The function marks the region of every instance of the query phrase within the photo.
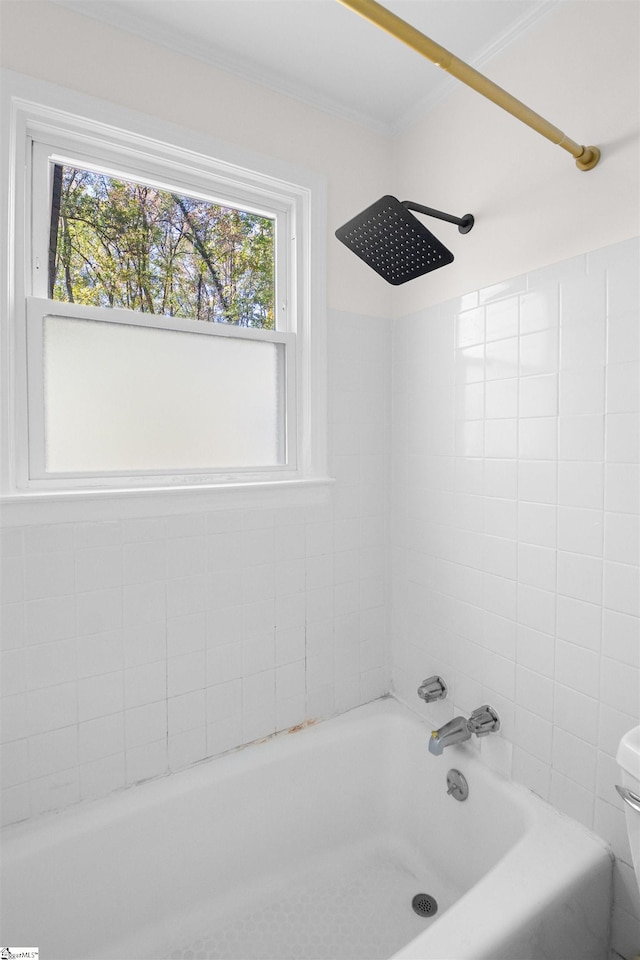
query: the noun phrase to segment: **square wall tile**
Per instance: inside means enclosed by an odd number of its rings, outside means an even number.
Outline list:
[[[484,390],[485,402],[485,415],[487,419],[497,419],[502,420],[518,416],[518,379],[508,379],[488,381]],[[472,389],[469,385],[466,390]],[[473,385],[474,390],[478,385]]]
[[[556,374],[548,374],[540,376],[534,376],[521,378],[519,388],[519,415],[524,418],[535,417],[549,417],[556,416],[558,412],[558,378]]]
[[[555,678],[557,682],[573,690],[593,698],[599,698],[600,674],[600,658],[596,652],[558,639],[556,643]]]
[[[76,630],[76,602],[73,596],[30,601],[24,604],[24,638],[26,644],[50,642],[74,637]],[[101,623],[100,613],[93,604],[90,610],[83,608],[84,621],[80,612],[78,618],[78,629],[83,630],[87,623],[94,628]],[[105,614],[103,622],[119,622],[122,618],[111,608],[111,617]]]
[[[593,794],[595,790],[597,752],[595,747],[576,737],[558,728],[554,733],[552,757],[552,764],[553,768],[585,789]]]
[[[485,308],[485,315],[486,341],[488,342],[517,336],[519,331],[519,311],[520,307],[518,295],[497,300],[488,301]]]
[[[118,588],[99,590],[76,594],[76,623],[79,636],[108,632],[120,629],[123,623],[123,599],[122,590]],[[124,613],[126,618],[126,594]]]
[[[604,457],[604,418],[600,416],[568,416],[559,418],[559,428],[558,432],[559,444],[559,460],[598,461],[602,461]]]
[[[605,317],[603,312],[598,319],[587,323],[562,325],[560,335],[560,361],[562,370],[603,366],[606,361]]]
[[[606,459],[612,463],[632,463],[637,464],[640,460],[640,415],[636,413],[611,413],[606,416]]]
[[[489,381],[507,379],[512,379],[518,375],[519,340],[516,336],[508,339],[487,343],[485,349],[485,379]]]
[[[30,784],[31,806],[31,814],[37,815],[53,811],[61,810],[76,802],[80,799],[79,772],[77,768],[58,772],[47,776],[31,780]]]
[[[579,324],[599,323],[606,314],[606,276],[604,270],[600,270],[590,275],[565,279],[560,285],[560,305],[562,326]]]
[[[138,747],[127,748],[125,760],[126,764],[125,771],[126,783],[131,784],[144,781],[167,773],[169,768],[166,738],[161,740]]]
[[[538,286],[520,296],[520,333],[526,334],[557,327],[559,311],[559,293],[557,284],[552,284]]]
[[[557,459],[558,443],[558,422],[556,417],[533,417],[519,420],[519,457],[524,460],[553,460]]]
[[[597,557],[601,557],[603,552],[603,511],[561,506],[558,511],[558,546],[560,550],[568,551]]]
[[[0,748],[0,777],[5,788],[28,782],[29,777],[28,740],[25,738],[3,744]]]
[[[553,716],[553,682],[550,678],[521,666],[516,666],[516,688],[515,695],[517,703],[530,712],[551,723]]]
[[[604,471],[604,502],[605,510],[638,515],[640,511],[640,470],[636,464],[624,463],[606,463]]]
[[[640,620],[636,617],[610,610],[604,609],[603,614],[602,641],[602,651],[603,655],[634,667],[640,667],[640,645],[638,641],[640,634]]]
[[[640,570],[636,565],[622,564],[604,560],[604,582],[603,589],[605,608],[636,617],[640,616]]]
[[[594,814],[594,796],[592,792],[564,776],[556,770],[552,770],[549,800],[556,808],[577,820],[589,829],[592,827]]]
[[[78,765],[78,733],[76,725],[63,728],[30,737],[28,745],[29,755],[29,772],[30,778],[44,777],[59,771],[71,769]]]
[[[123,577],[125,584],[135,584],[163,580],[167,577],[166,558],[166,545],[165,541],[147,540],[125,543],[122,549]]]
[[[122,711],[124,707],[124,687],[122,670],[97,676],[78,680],[78,720],[82,722]]]
[[[23,647],[25,643],[25,622],[24,609],[25,605],[21,603],[14,603],[12,604],[0,605],[0,649],[5,650],[17,649]]]
[[[69,639],[42,644],[32,645],[27,648],[25,653],[26,663],[26,677],[28,689],[34,690],[76,680],[78,668],[76,649],[76,640]]]
[[[542,503],[553,504],[557,502],[557,485],[558,469],[556,460],[538,460],[519,460],[518,465],[518,495],[521,500]]]
[[[545,677],[552,679],[554,675],[555,653],[555,638],[551,635],[542,633],[534,629],[518,624],[517,628],[516,659],[518,664]]]
[[[78,720],[78,692],[76,682],[58,684],[41,689],[28,692],[26,696],[27,720],[27,728],[29,735],[35,735],[77,724]]]
[[[26,554],[35,554],[53,552],[66,552],[74,549],[74,527],[70,524],[33,524],[24,528],[24,548]]]
[[[518,487],[517,468],[517,461],[513,459],[502,460],[498,459],[493,459],[489,461],[468,464],[469,473],[473,472],[475,480],[471,493],[484,493],[485,498],[499,498],[503,501],[515,501]],[[490,509],[485,509],[485,520],[490,515]],[[515,524],[515,506],[513,502],[511,507],[514,511],[513,521]],[[485,499],[485,505],[490,502]],[[503,508],[496,507],[497,511]]]
[[[118,545],[97,549],[87,549],[77,552],[75,558],[75,589],[80,592],[121,586],[123,574],[121,549]]]
[[[555,373],[558,369],[558,334],[556,329],[550,328],[526,335],[520,337],[519,364],[519,373],[521,378],[525,378],[538,375]]]
[[[111,792],[121,788],[125,785],[125,764],[124,755],[113,755],[82,765],[79,769],[79,787],[81,800],[90,800],[103,797]]]
[[[638,362],[640,355],[640,335],[637,316],[637,305],[628,312],[609,316],[607,327],[607,363]]]
[[[75,590],[75,568],[73,552],[48,552],[44,553],[27,554],[25,558],[25,591],[24,595],[27,600],[39,599],[73,594]]]
[[[577,415],[602,415],[605,411],[605,366],[601,365],[596,367],[583,367],[562,370],[559,377],[559,412],[562,417]]]
[[[558,565],[557,588],[559,594],[581,600],[596,603],[600,603],[602,599],[602,561],[596,557],[590,557],[558,550]]]
[[[557,600],[557,636],[562,639],[594,651],[600,651],[602,630],[601,628],[602,608],[599,603],[587,602],[574,598],[560,595]]]
[[[567,507],[580,507],[602,509],[603,505],[605,484],[603,464],[598,462],[558,462],[558,503]]]
[[[519,502],[518,507],[518,538],[520,542],[541,546],[555,548],[557,540],[557,509],[555,505],[524,502]]]
[[[460,312],[456,317],[455,332],[455,342],[457,347],[464,347],[476,344],[480,344],[484,342],[484,307],[476,307],[471,309]]]
[[[609,363],[607,373],[606,396],[606,410],[607,414],[622,413],[637,413],[640,407],[640,364],[636,362]]]

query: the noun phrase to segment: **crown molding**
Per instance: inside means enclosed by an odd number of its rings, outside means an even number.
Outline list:
[[[563,0],[541,0],[538,6],[526,13],[481,50],[476,56],[469,60],[469,65],[478,70],[508,48],[533,26],[555,11]],[[390,134],[395,135],[401,134],[449,97],[461,82],[446,73],[437,83],[430,94],[421,99],[400,116],[390,127]]]
[[[226,51],[203,40],[176,35],[172,29],[161,24],[152,23],[126,9],[122,10],[117,9],[120,5],[109,0],[93,0],[89,3],[84,0],[50,0],[55,4],[86,17],[102,22],[108,25],[202,62],[311,107],[318,109],[344,120],[364,126],[383,136],[390,136],[391,126],[366,112],[355,109],[300,82],[293,82],[271,70],[250,64]]]
[[[226,51],[203,40],[176,35],[170,27],[152,22],[109,0],[50,0],[55,4],[87,17],[200,61],[311,107],[352,123],[357,124],[385,137],[397,136],[432,110],[454,92],[459,81],[447,75],[443,75],[429,94],[410,107],[392,122],[385,122],[365,111],[356,109],[297,81],[293,82],[269,69],[250,64]],[[545,18],[557,8],[564,0],[542,0],[537,6],[523,15],[468,62],[477,70],[505,50],[535,24]]]

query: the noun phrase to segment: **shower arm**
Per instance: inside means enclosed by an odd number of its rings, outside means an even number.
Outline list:
[[[474,224],[474,219],[471,214],[467,214],[463,217],[459,218],[412,201],[404,201],[401,202],[405,208],[451,223],[458,225],[460,233],[468,233],[472,228]]]
[[[337,0],[341,3],[398,39],[529,126],[544,137],[567,151],[575,158],[577,167],[584,172],[596,166],[600,158],[600,150],[594,146],[583,146],[567,137],[562,131],[473,68],[402,19],[374,0]]]

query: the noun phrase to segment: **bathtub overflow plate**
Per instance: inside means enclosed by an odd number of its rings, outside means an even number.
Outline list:
[[[467,799],[469,792],[468,784],[463,774],[458,769],[450,769],[447,774],[446,783],[447,781],[447,794],[453,796],[453,798],[459,801],[463,801]]]

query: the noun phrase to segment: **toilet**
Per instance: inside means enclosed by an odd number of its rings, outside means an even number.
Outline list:
[[[616,789],[624,801],[624,806],[629,840],[638,886],[640,890],[640,725],[627,732],[622,738],[619,745],[616,758],[618,764],[621,769],[621,785],[616,785]]]

